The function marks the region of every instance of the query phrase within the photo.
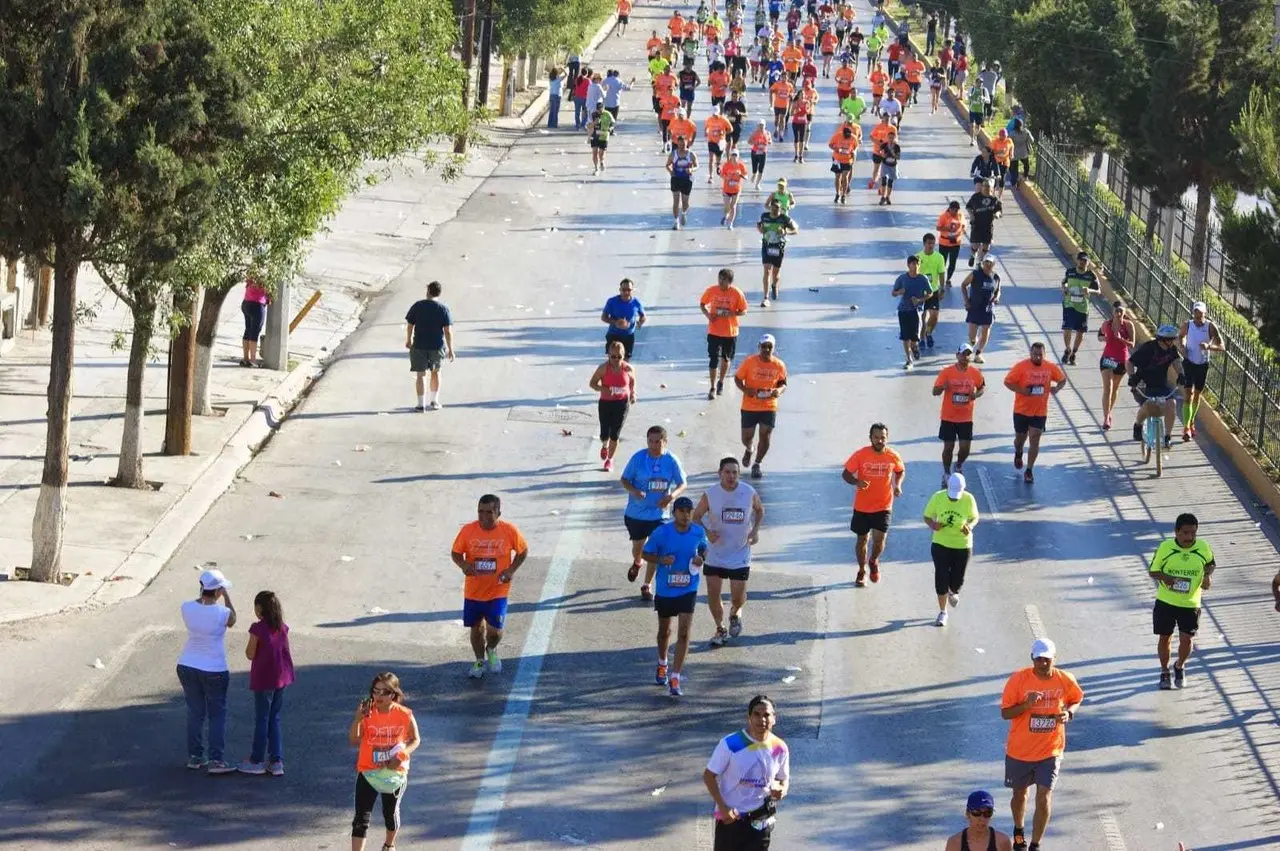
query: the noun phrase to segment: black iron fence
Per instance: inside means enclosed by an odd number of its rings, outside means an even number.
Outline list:
[[[1113,287],[1123,294],[1132,309],[1152,327],[1165,323],[1177,325],[1189,317],[1189,305],[1203,296],[1193,288],[1186,275],[1174,269],[1150,249],[1126,219],[1123,211],[1104,201],[1081,170],[1078,158],[1054,148],[1047,140],[1039,146],[1034,180],[1041,194],[1088,251],[1099,260]],[[1222,334],[1228,351],[1213,356],[1207,384],[1215,409],[1248,447],[1256,452],[1274,478],[1280,465],[1280,371],[1273,353],[1249,334],[1248,321],[1224,307],[1222,316],[1211,316]]]

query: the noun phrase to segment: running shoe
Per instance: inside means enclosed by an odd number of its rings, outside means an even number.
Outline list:
[[[1023,452],[1019,449],[1015,449],[1013,465],[1015,469],[1023,469]]]
[[[741,461],[741,465],[745,467],[750,466],[753,455],[752,449],[748,448],[744,452]]]
[[[680,224],[683,225],[687,224],[687,212],[681,212],[680,217]]]
[[[728,632],[722,627],[718,627],[709,644],[713,647],[720,647],[724,645],[728,639]]]
[[[1025,484],[1030,484],[1034,483],[1034,475],[1032,470],[1029,466],[1023,476]]]
[[[903,369],[907,371],[912,370],[913,366],[912,360],[909,358],[903,363]]]
[[[599,456],[602,461],[607,459],[608,455],[607,446],[602,444],[599,452]]]
[[[277,777],[284,776],[284,764],[283,760],[273,760],[268,762],[266,768],[268,774]]]
[[[947,596],[949,605],[953,608],[957,607],[960,600],[959,594],[955,592],[949,592]]]
[[[708,400],[715,400],[716,396],[714,389],[710,389],[707,396]]]
[[[642,585],[640,591],[640,596],[644,602],[652,602],[654,598],[649,585]]]
[[[613,467],[613,460],[610,458],[606,458],[603,465],[603,469],[606,473],[612,471]]]
[[[880,579],[879,563],[875,561],[871,561],[869,564],[870,571],[869,578],[872,583],[878,583]]]
[[[715,387],[715,392],[717,396],[722,395],[724,387],[724,383],[723,380],[717,380]]]
[[[207,763],[202,757],[196,756],[191,756],[186,764],[186,768],[190,770],[201,770],[206,767]]]
[[[655,685],[666,685],[668,682],[668,666],[664,663],[659,663],[656,668],[655,679]]]
[[[935,343],[934,338],[932,334],[926,334],[926,344],[927,348],[932,349],[935,347]]]
[[[236,767],[222,760],[211,760],[206,767],[207,773],[211,775],[219,775],[233,773],[237,771]]]
[[[730,615],[729,635],[734,638],[739,637],[743,629],[743,620],[741,616]]]
[[[968,267],[973,268],[975,264],[975,255],[971,253],[968,259]]]
[[[1106,431],[1110,430],[1112,423],[1112,416],[1109,412],[1104,418],[1102,426],[1103,430]]]
[[[1014,841],[1012,846],[1015,851],[1027,851],[1027,844],[1023,830],[1020,828],[1016,828],[1013,837]]]
[[[432,401],[427,405],[427,409],[433,411],[437,411],[441,409],[441,403],[438,401]]]
[[[1165,435],[1163,443],[1164,449],[1169,450],[1172,448],[1172,439],[1171,435]]]
[[[1074,350],[1070,352],[1067,362],[1068,364],[1073,366],[1076,365],[1076,353]]]
[[[855,587],[865,587],[866,583],[866,570],[860,567],[857,572],[854,583]]]
[[[1159,690],[1169,690],[1173,689],[1170,672],[1166,670],[1161,672],[1159,682]]]
[[[495,650],[489,650],[487,654],[487,666],[489,671],[496,674],[502,672],[503,665],[501,660]]]
[[[763,475],[762,472],[761,467],[759,463],[754,463],[751,468],[751,479],[761,479]]]
[[[1189,427],[1184,427],[1182,434],[1182,441],[1187,442],[1191,440],[1191,433]]]
[[[680,229],[680,223],[678,219],[673,221],[672,230],[679,231]]]
[[[480,660],[476,660],[468,671],[468,677],[472,679],[481,679],[485,674],[486,670],[484,661]]]
[[[980,351],[975,353],[973,357],[973,361],[980,364],[986,362],[982,355]]]
[[[935,627],[945,627],[948,619],[948,613],[945,611],[940,611],[935,620]]]
[[[266,765],[260,762],[256,763],[246,760],[240,763],[236,768],[237,772],[252,775],[265,775],[267,772]]]
[[[726,226],[729,231],[730,229],[730,231],[734,230],[734,223],[733,221],[729,221]]]
[[[682,692],[680,684],[680,674],[672,674],[669,679],[668,683],[669,687],[669,696],[676,697],[682,696]]]
[[[1185,675],[1185,668],[1176,666],[1173,667],[1173,687],[1176,689],[1181,689],[1184,687]]]
[[[627,572],[627,578],[629,582],[634,582],[638,575],[642,565],[641,561],[633,561]]]
[[[768,298],[764,298],[760,303],[760,306],[766,308],[770,306],[770,302]]]

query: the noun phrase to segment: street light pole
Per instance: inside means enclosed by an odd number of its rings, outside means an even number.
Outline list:
[[[493,25],[492,0],[484,0],[485,5],[481,27],[480,44],[480,67],[477,96],[477,103],[481,106],[487,105],[487,100],[490,77],[490,69],[492,53],[492,29]]]

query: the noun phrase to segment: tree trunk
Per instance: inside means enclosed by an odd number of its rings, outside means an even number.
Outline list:
[[[529,60],[527,53],[521,52],[516,59],[515,68],[515,92],[523,92],[527,90],[527,80]]]
[[[30,574],[31,580],[58,583],[61,577],[61,563],[67,491],[70,407],[72,396],[72,369],[74,356],[76,293],[80,257],[65,243],[55,246],[54,295],[50,372],[47,396],[48,402],[46,448],[41,484],[32,524],[33,553]]]
[[[204,290],[199,313],[199,319],[196,332],[196,345],[193,396],[193,414],[200,416],[211,416],[213,413],[210,388],[213,350],[216,340],[220,313],[231,287],[218,289],[211,288]]]
[[[143,384],[154,324],[156,302],[153,294],[149,292],[140,292],[135,295],[136,303],[133,310],[133,327],[127,374],[125,409],[118,470],[116,477],[110,484],[117,487],[140,489],[147,487],[143,472],[141,442],[143,419]]]
[[[1152,248],[1160,226],[1162,219],[1163,208],[1155,204],[1153,199],[1148,208],[1147,215],[1145,223],[1146,231],[1144,235],[1144,243],[1148,248]]]
[[[198,293],[181,291],[174,294],[173,309],[175,314],[186,318],[172,341],[170,350],[164,454],[170,456],[183,456],[191,454],[191,422],[193,395],[193,373],[195,349],[194,328]]]
[[[1197,182],[1197,201],[1191,250],[1191,257],[1187,259],[1191,269],[1191,282],[1194,292],[1204,283],[1206,262],[1209,221],[1212,203],[1212,183],[1203,175],[1201,180]]]

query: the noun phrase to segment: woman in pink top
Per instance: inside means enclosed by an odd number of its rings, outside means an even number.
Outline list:
[[[606,472],[611,471],[620,433],[630,407],[636,400],[634,367],[624,359],[624,344],[614,339],[607,347],[608,359],[596,369],[589,381],[589,386],[600,394],[598,405],[601,447],[600,456],[604,463],[603,468]]]
[[[1097,332],[1098,339],[1105,341],[1100,361],[1102,382],[1103,429],[1108,430],[1112,424],[1112,413],[1120,386],[1126,373],[1126,365],[1135,340],[1133,323],[1126,317],[1126,311],[1122,302],[1116,301],[1113,305],[1113,314]]]
[[[242,358],[239,364],[243,367],[252,367],[257,362],[259,337],[261,337],[266,316],[267,305],[270,300],[268,291],[254,278],[247,278],[245,291],[241,307],[245,322],[245,330],[242,340]]]
[[[257,620],[251,627],[245,653],[250,662],[249,687],[254,696],[255,706],[254,734],[249,758],[238,766],[239,771],[245,774],[283,776],[284,770],[280,716],[284,690],[294,682],[294,670],[288,638],[289,628],[284,622],[281,603],[272,591],[261,591],[254,598],[254,607]]]

